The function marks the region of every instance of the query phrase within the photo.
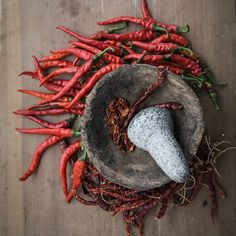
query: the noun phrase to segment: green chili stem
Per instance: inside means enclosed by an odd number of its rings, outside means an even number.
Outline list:
[[[179,46],[178,45],[176,49],[178,50],[187,51],[189,52],[192,57],[193,53],[193,52],[190,48]]]
[[[82,143],[81,148],[83,151],[82,155],[79,159],[79,160],[84,161],[85,161],[87,154],[86,148]]]
[[[190,27],[188,24],[184,26],[177,26],[176,33],[186,33],[190,31]]]
[[[93,60],[96,60],[102,56],[108,51],[109,51],[109,50],[114,52],[114,49],[110,47],[109,47],[105,49],[99,53],[94,56],[93,55]]]
[[[121,22],[123,23],[119,24],[116,26],[112,28],[106,28],[107,33],[113,33],[117,31],[121,30],[127,27],[128,23],[127,25],[127,22]]]
[[[167,29],[160,27],[154,24],[153,23],[152,29],[153,31],[157,31],[164,32],[167,34],[167,39],[169,37],[169,33]]]
[[[72,130],[72,137],[75,137],[81,135],[81,132],[79,131]]]
[[[171,56],[174,52],[169,53],[168,55],[164,55],[163,58],[164,60],[169,61]]]

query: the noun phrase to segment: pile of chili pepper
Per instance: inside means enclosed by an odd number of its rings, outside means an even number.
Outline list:
[[[48,92],[43,92],[34,90],[20,89],[20,92],[40,99],[37,103],[23,109],[14,112],[42,126],[34,129],[17,129],[20,133],[49,135],[36,148],[29,166],[19,180],[23,181],[30,177],[38,168],[43,153],[53,145],[59,143],[62,154],[59,165],[59,173],[62,189],[68,203],[73,197],[80,202],[89,205],[97,205],[114,213],[122,212],[127,232],[130,225],[138,226],[142,236],[142,220],[148,210],[159,203],[163,204],[156,218],[161,218],[166,211],[168,202],[177,194],[180,199],[175,204],[183,205],[191,202],[198,190],[203,177],[207,177],[212,200],[212,217],[215,213],[216,203],[216,189],[219,187],[214,177],[214,170],[211,166],[210,160],[199,160],[194,158],[191,165],[194,184],[188,188],[189,182],[182,185],[172,182],[160,188],[142,192],[127,189],[110,182],[102,177],[86,156],[86,149],[80,141],[80,131],[72,129],[76,116],[82,116],[84,110],[86,97],[97,82],[106,74],[118,68],[124,64],[131,64],[142,63],[160,67],[175,74],[194,87],[204,88],[218,111],[219,107],[214,86],[226,84],[215,80],[207,65],[192,50],[184,34],[190,30],[189,26],[179,26],[172,24],[165,24],[151,17],[145,0],[141,0],[142,17],[125,16],[117,17],[97,23],[99,25],[106,25],[117,24],[87,37],[62,26],[56,28],[72,37],[67,47],[49,51],[51,53],[41,58],[33,56],[34,66],[33,71],[24,71],[19,75],[31,78],[39,83],[39,87],[43,86]],[[43,116],[57,116],[62,115],[68,115],[67,119],[53,123],[46,120]],[[134,24],[143,28],[132,32],[117,33],[129,24]],[[90,196],[93,200],[87,200],[78,195],[77,190],[82,185],[85,194]],[[72,169],[72,180],[68,188],[67,170],[68,162]],[[134,112],[129,115],[128,121]],[[70,141],[73,136],[75,141]]]
[[[153,208],[159,206],[154,219],[159,219],[163,217],[168,209],[167,208],[184,206],[190,204],[197,195],[202,187],[206,187],[209,191],[211,201],[210,208],[212,221],[214,222],[216,213],[218,196],[223,199],[226,197],[224,191],[217,178],[218,172],[215,166],[215,164],[221,154],[230,149],[230,147],[223,150],[219,148],[226,143],[226,141],[216,142],[211,142],[209,135],[206,135],[203,139],[199,147],[196,155],[192,159],[190,163],[191,178],[188,182],[182,183],[177,183],[173,181],[161,187],[145,191],[131,190],[118,185],[104,178],[94,166],[89,159],[86,159],[86,163],[84,173],[82,177],[82,188],[83,192],[89,201],[80,196],[76,193],[75,198],[80,202],[87,205],[94,205],[98,206],[104,210],[111,212],[113,216],[118,213],[122,213],[127,236],[131,236],[130,231],[131,227],[138,227],[141,235],[143,235],[143,220],[148,211]]]

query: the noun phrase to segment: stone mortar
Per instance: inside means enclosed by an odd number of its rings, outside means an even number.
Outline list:
[[[105,117],[105,110],[110,100],[116,98],[121,97],[126,99],[132,104],[148,86],[156,81],[157,72],[157,68],[152,66],[138,64],[140,65],[125,65],[106,75],[98,82],[87,97],[85,110],[81,120],[81,126],[82,140],[87,148],[88,155],[93,163],[103,176],[115,183],[133,189],[145,190],[154,188],[167,183],[171,180],[159,167],[148,153],[136,147],[135,152],[130,152],[125,154],[118,150],[111,139],[106,126]],[[187,84],[172,73],[168,73],[167,78],[162,87],[156,90],[145,102],[142,106],[148,106],[164,102],[172,101],[177,102],[183,105],[184,109],[173,113],[175,127],[174,134],[182,149],[186,157],[190,159],[196,152],[204,131],[203,114],[199,101],[195,94]]]

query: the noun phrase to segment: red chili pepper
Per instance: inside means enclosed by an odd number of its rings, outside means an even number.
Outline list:
[[[61,153],[65,153],[64,152],[68,146],[68,145],[65,138],[61,140],[59,144],[60,144],[60,149]]]
[[[35,171],[39,165],[41,158],[42,154],[50,147],[60,141],[64,137],[51,136],[39,144],[35,150],[33,155],[31,163],[29,167],[23,175],[19,179],[19,180],[24,181],[35,172]]]
[[[45,62],[41,65],[42,69],[45,69],[53,67],[68,67],[73,66],[71,62],[70,61],[62,60],[56,60],[52,61],[47,61]]]
[[[97,32],[89,37],[89,38],[93,39],[97,39],[98,40],[102,38],[103,33],[107,33],[110,34],[123,29],[127,27],[127,23],[125,22],[124,22],[120,25],[118,25],[112,28],[108,28],[104,30],[100,31]]]
[[[168,25],[156,22],[155,20],[155,23],[152,19],[151,21],[143,19],[143,18],[128,16],[119,16],[121,17],[112,18],[104,21],[98,22],[96,23],[99,25],[106,25],[113,24],[121,22],[127,22],[136,24],[142,26],[147,29],[149,30],[165,32],[167,33],[170,32],[180,33],[184,33],[188,32],[190,28],[189,27],[188,25],[184,26]]]
[[[66,108],[70,108],[71,107],[76,103],[89,92],[100,78],[109,72],[114,70],[120,67],[122,65],[120,64],[108,64],[100,69],[83,85],[81,90],[78,92],[74,98]]]
[[[59,29],[63,31],[68,34],[69,34],[79,40],[79,41],[98,48],[101,50],[103,50],[110,46],[110,45],[107,44],[100,41],[99,41],[82,36],[77,33],[76,33],[65,27],[60,25],[56,28]],[[116,55],[121,55],[122,53],[122,51],[118,48],[119,47],[113,46],[114,52],[112,52]]]
[[[92,46],[87,45],[87,44],[75,41],[71,41],[69,42],[76,46],[84,49],[92,53],[97,54],[101,52],[102,51]],[[113,55],[109,53],[105,53],[102,57],[107,63],[116,63],[123,64],[123,62],[121,58],[117,56]]]
[[[70,101],[73,101],[71,100],[68,102],[60,102],[54,101],[56,102],[50,102],[46,104],[35,104],[27,108],[27,110],[31,110],[37,108],[54,108],[56,105],[56,107],[60,107],[64,108],[69,105]],[[78,103],[73,106],[73,109],[83,110],[85,107],[85,103]]]
[[[159,62],[160,61],[156,62],[146,62],[146,64],[152,65],[157,67],[162,66],[167,70],[177,75],[182,75],[184,72],[184,70],[178,67],[173,63],[173,64],[170,62],[161,62],[163,61]]]
[[[188,52],[192,53],[191,49],[184,47],[176,45],[178,44],[170,43],[164,43],[154,44],[141,42],[137,41],[133,41],[132,44],[133,45],[137,47],[141,48],[149,52],[167,53],[169,52],[180,51],[190,51]]]
[[[58,85],[64,87],[68,82],[68,80],[64,80],[60,79],[58,80],[54,80],[50,82],[53,84]],[[81,82],[77,81],[79,82],[75,82],[77,83],[73,86],[74,89],[79,90],[80,90],[82,86]]]
[[[52,55],[46,56],[40,59],[39,62],[50,61],[52,61],[57,60],[69,55],[69,53],[65,52],[63,53],[56,53]]]
[[[190,59],[182,57],[182,56],[175,54],[171,54],[171,55],[166,57],[167,61],[169,58],[170,60],[175,62],[179,64],[185,69],[191,71],[192,74],[196,76],[198,76],[202,75],[202,70],[200,66],[195,62]]]
[[[202,71],[199,65],[195,62],[189,59],[176,54],[164,55],[144,55],[143,57],[143,54],[129,54],[124,57],[124,60],[137,59],[143,58],[142,59],[142,61],[147,62],[167,61],[170,60],[182,66],[183,68],[184,69],[189,70],[193,75],[200,76],[202,73]]]
[[[155,38],[156,34],[154,31],[143,29],[145,30],[139,30],[126,33],[120,34],[109,34],[104,32],[102,35],[102,38],[105,38],[120,41],[137,40],[141,41],[150,40],[154,38]]]
[[[38,61],[36,57],[34,55],[33,58],[36,71],[37,75],[38,74],[37,78],[38,78],[40,82],[44,79],[44,77],[41,66],[40,66]],[[44,85],[44,87],[51,91],[58,92],[60,92],[62,88],[63,87],[47,82]],[[75,91],[71,89],[69,92],[68,90],[66,95],[69,95],[74,96],[76,92],[77,91]]]
[[[81,116],[83,114],[83,110],[81,109],[82,110],[73,107],[69,109],[63,108],[57,108],[42,110],[20,110],[13,112],[14,114],[21,115],[34,115],[38,116],[53,115],[68,114],[76,114]]]
[[[161,201],[162,205],[157,216],[156,215],[155,219],[160,219],[165,215],[168,205],[168,199],[167,198],[163,198]]]
[[[83,160],[77,160],[73,168],[73,173],[72,186],[70,191],[66,197],[66,201],[69,203],[74,194],[75,196],[76,198],[77,196],[77,191],[80,186],[81,182],[81,178],[84,170],[85,165],[85,161]]]
[[[175,110],[179,110],[183,108],[184,107],[180,104],[176,102],[167,102],[163,103],[160,103],[154,106],[156,106],[161,108],[165,108]]]
[[[110,46],[119,46],[117,47],[121,46],[122,43],[120,41],[112,40],[104,40],[103,42],[109,45]]]
[[[142,58],[142,61],[148,62],[152,62],[163,61],[164,59],[164,55],[147,55],[143,56],[143,54],[130,54],[123,57],[124,60],[126,60],[138,59]]]
[[[26,76],[30,76],[34,78],[38,79],[37,72],[29,71],[23,71],[23,72],[19,74],[19,76],[26,75]]]
[[[50,94],[37,91],[31,90],[21,89],[17,90],[22,93],[28,94],[41,99],[49,99],[53,97],[54,96],[56,95],[54,94]],[[60,98],[57,100],[60,102],[68,102],[72,100],[72,97],[65,96]]]
[[[152,44],[166,43],[167,42],[175,43],[181,46],[187,46],[189,44],[188,40],[181,35],[180,35],[173,33],[169,33],[167,38],[166,35],[161,35],[150,42]]]
[[[72,67],[61,68],[59,69],[54,71],[47,76],[40,82],[40,86],[42,86],[46,81],[50,81],[49,80],[54,78],[59,75],[64,74],[71,74],[75,73],[78,69],[77,65]]]
[[[40,134],[51,135],[61,137],[65,137],[63,138],[70,137],[74,137],[80,135],[80,132],[71,129],[63,128],[57,128],[53,129],[47,128],[40,128],[24,129],[16,128],[16,132],[17,131],[21,133],[32,134]]]
[[[129,53],[127,54],[135,54],[135,53],[130,47],[123,45],[119,46],[123,48]]]
[[[60,146],[61,153],[63,153],[66,149],[68,147],[68,143],[66,138],[62,139],[64,140],[61,140],[59,144]],[[70,159],[69,161],[72,168],[73,168],[74,164],[77,160],[78,158],[75,152]]]
[[[160,87],[163,82],[166,78],[166,72],[164,68],[163,67],[159,67],[157,78],[157,80],[146,89],[145,90],[143,94],[133,103],[129,111],[126,119],[122,128],[123,130],[126,128],[133,117],[142,103],[158,88]]]
[[[23,116],[33,121],[46,128],[53,129],[60,128],[64,128],[68,127],[71,122],[76,118],[76,115],[74,115],[62,121],[54,123],[51,123],[44,120],[38,118],[34,116],[26,115]]]
[[[208,179],[208,183],[211,199],[211,216],[213,224],[215,223],[215,218],[217,207],[217,194],[214,183],[213,182],[212,174],[213,173],[209,172],[207,174]]]
[[[81,49],[69,47],[68,48],[64,48],[52,51],[52,53],[57,53],[55,54],[62,53],[67,53],[83,59],[85,60],[89,60],[92,56],[93,58],[93,54],[87,51]]]
[[[148,19],[152,18],[149,12],[147,7],[147,3],[146,0],[141,0],[141,9],[143,17],[143,18],[148,20]]]
[[[67,164],[72,155],[79,149],[80,149],[80,141],[75,141],[66,148],[62,155],[60,159],[59,170],[60,177],[61,181],[62,189],[65,195],[66,197],[68,193],[67,184],[67,179],[66,172]]]
[[[86,73],[91,67],[94,62],[95,61],[99,59],[107,50],[111,50],[111,48],[108,48],[103,51],[99,53],[94,56],[89,60],[87,61],[80,67],[79,68],[72,78],[71,78],[63,89],[57,94],[53,97],[53,98],[42,101],[38,104],[42,104],[57,100],[59,98],[63,96],[66,92],[70,90],[80,77]]]
[[[72,64],[74,65],[72,66],[76,66],[76,65],[79,61],[80,58],[79,57],[75,57]]]

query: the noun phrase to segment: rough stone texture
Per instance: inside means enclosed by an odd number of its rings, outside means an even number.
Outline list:
[[[158,166],[148,153],[136,147],[134,152],[125,154],[116,148],[109,136],[105,121],[105,110],[108,103],[111,99],[121,97],[125,98],[131,103],[135,101],[146,88],[156,80],[157,72],[157,68],[146,65],[125,65],[106,75],[100,81],[93,89],[87,98],[85,111],[81,121],[82,140],[87,147],[89,156],[94,164],[103,175],[110,180],[116,183],[129,188],[142,190],[149,189],[162,185],[170,181],[170,179]],[[173,101],[181,103],[184,107],[183,111],[173,112],[175,127],[175,135],[186,157],[189,158],[194,154],[201,139],[204,127],[202,111],[198,99],[190,87],[176,76],[168,72],[168,77],[161,88],[155,91],[146,101],[142,106],[152,105],[162,102]]]
[[[152,157],[168,177],[177,182],[183,182],[187,181],[190,176],[189,168],[188,163],[178,143],[175,138],[173,133],[174,129],[173,120],[170,113],[167,109],[163,108],[155,107],[150,107],[140,111],[131,121],[128,127],[128,136],[131,141],[138,147],[149,152]]]

